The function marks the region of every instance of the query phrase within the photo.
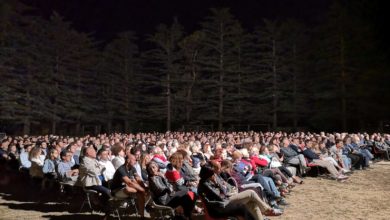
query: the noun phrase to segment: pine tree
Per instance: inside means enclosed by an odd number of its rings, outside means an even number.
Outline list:
[[[137,85],[140,81],[137,77],[140,66],[140,62],[138,56],[138,46],[134,43],[137,39],[134,32],[126,32],[118,34],[118,37],[108,44],[105,49],[105,74],[104,72],[105,79],[103,79],[104,87],[107,88],[104,98],[105,108],[108,113],[109,125],[114,116],[123,122],[125,132],[130,132],[130,123],[133,127],[136,123],[137,117],[136,113],[138,110],[137,103]],[[108,130],[112,129],[110,124]]]
[[[203,54],[203,48],[201,43],[204,37],[204,33],[197,31],[186,37],[178,44],[183,52],[184,64],[183,70],[184,72],[180,80],[180,85],[177,85],[179,89],[177,93],[178,107],[183,106],[181,111],[185,117],[180,119],[187,124],[193,123],[198,124],[196,117],[199,111],[202,107],[206,107],[203,102],[199,98],[199,89],[201,86],[199,83],[200,73],[199,68],[199,59]]]
[[[152,118],[158,119],[160,115],[165,115],[166,119],[166,130],[171,130],[172,117],[172,113],[175,108],[172,102],[178,81],[178,77],[182,67],[181,62],[182,58],[182,54],[178,45],[183,36],[182,27],[175,18],[172,25],[168,26],[164,24],[160,24],[157,28],[157,32],[148,38],[156,47],[156,48],[150,50],[145,53],[149,63],[147,65],[149,66],[148,71],[151,74],[145,79],[150,79],[150,83],[144,88],[150,91],[153,91],[150,97],[145,98],[146,104],[149,108],[146,114]],[[153,93],[158,95],[152,96]]]
[[[240,34],[242,34],[242,29],[239,22],[232,15],[226,7],[222,9],[211,9],[211,15],[206,18],[204,22],[201,23],[202,29],[201,29],[205,36],[203,43],[205,50],[205,55],[200,61],[202,67],[204,88],[207,92],[205,99],[208,106],[208,109],[202,117],[203,120],[213,121],[217,121],[218,125],[218,130],[223,130],[223,125],[226,119],[225,116],[227,112],[233,111],[234,105],[232,97],[232,92],[238,90],[235,90],[237,74],[237,58],[234,54],[236,48],[234,43]]]
[[[259,102],[259,111],[271,115],[272,128],[275,129],[278,127],[278,114],[281,110],[280,103],[285,97],[284,93],[286,81],[285,79],[288,66],[286,64],[286,49],[283,44],[283,39],[281,35],[280,23],[274,21],[264,20],[264,27],[257,27],[254,34],[254,58],[252,66],[255,72],[254,75],[255,80],[258,84],[259,88],[258,92]]]

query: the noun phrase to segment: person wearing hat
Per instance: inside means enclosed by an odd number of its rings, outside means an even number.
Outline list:
[[[262,212],[270,216],[274,216],[283,214],[280,210],[273,209],[260,199],[254,190],[248,190],[238,193],[232,195],[227,192],[227,187],[228,183],[215,176],[214,169],[208,164],[201,168],[200,175],[200,182],[198,188],[198,192],[205,202],[205,205],[211,217],[216,218],[224,218],[232,216],[242,219],[248,219],[263,220]]]

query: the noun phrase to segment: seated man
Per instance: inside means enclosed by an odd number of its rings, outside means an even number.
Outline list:
[[[136,170],[134,167],[137,161],[135,156],[129,153],[125,157],[125,163],[117,169],[114,175],[111,186],[112,194],[113,196],[121,198],[126,198],[133,194],[137,194],[137,207],[140,215],[144,218],[145,196],[145,187],[142,180],[138,175]]]
[[[282,141],[283,146],[280,148],[280,152],[282,153],[284,160],[285,163],[291,165],[298,165],[300,172],[301,175],[305,174],[307,169],[309,169],[307,166],[306,161],[303,155],[295,151],[290,143],[289,139],[285,137]]]
[[[31,165],[31,161],[29,159],[29,152],[31,151],[32,147],[32,145],[30,144],[26,144],[25,146],[24,144],[24,149],[21,153],[19,158],[20,160],[21,167],[20,168],[21,170],[28,171],[30,169]]]
[[[79,171],[78,169],[72,169],[72,168],[74,164],[71,160],[72,156],[72,152],[68,151],[65,150],[60,153],[61,160],[58,164],[57,169],[59,180],[65,183],[72,185],[74,185],[78,177]]]
[[[104,186],[108,186],[109,182],[111,182],[112,179],[115,172],[115,169],[113,165],[109,159],[109,155],[108,148],[102,147],[98,152],[97,156],[98,156],[99,163],[105,168],[102,174],[104,178],[103,179],[103,184]]]
[[[106,219],[109,215],[109,210],[108,201],[110,197],[110,190],[102,185],[102,183],[104,167],[96,160],[96,151],[91,144],[83,149],[83,154],[84,156],[80,164],[79,170],[80,168],[79,180],[81,183],[81,185],[87,189],[91,189],[101,193],[100,199],[103,211],[106,213]]]
[[[319,156],[311,149],[312,147],[313,146],[311,141],[307,141],[306,144],[306,148],[302,151],[306,158],[307,156],[308,160],[317,165],[321,167],[322,167],[326,168],[334,179],[339,180],[343,180],[348,178],[348,176],[344,176],[341,172],[339,173],[332,162],[330,162]]]

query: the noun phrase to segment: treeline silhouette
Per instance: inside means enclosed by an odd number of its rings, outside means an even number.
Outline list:
[[[264,20],[250,31],[245,30],[228,8],[210,9],[209,15],[200,21],[198,30],[186,34],[180,21],[174,18],[170,24],[160,24],[151,35],[141,36],[131,30],[120,33],[111,42],[99,42],[89,34],[76,31],[69,22],[54,11],[49,20],[33,14],[35,9],[14,1],[1,1],[0,6],[0,116],[1,130],[12,133],[41,133],[80,134],[118,131],[122,132],[156,130],[175,130],[207,125],[215,130],[237,129],[256,124],[266,125],[273,129],[295,130],[300,129],[323,130],[376,130],[385,126],[389,109],[389,70],[371,25],[363,14],[362,8],[342,4],[337,1],[330,7],[325,20],[315,28],[295,20]],[[139,42],[150,45],[149,49],[140,50]]]

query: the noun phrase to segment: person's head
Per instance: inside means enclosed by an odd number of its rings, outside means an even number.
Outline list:
[[[1,148],[4,150],[8,150],[7,149],[10,142],[8,139],[3,139],[1,144]]]
[[[250,151],[250,156],[255,156],[256,158],[259,154],[259,148],[257,147],[252,147]]]
[[[242,148],[240,151],[242,155],[242,157],[246,159],[249,158],[250,155],[249,154],[247,148]]]
[[[45,142],[41,142],[40,147],[43,149],[47,149],[47,143]]]
[[[205,153],[209,153],[211,150],[211,146],[209,142],[206,142],[203,147],[203,152]]]
[[[107,148],[102,147],[98,152],[97,155],[99,159],[99,160],[104,161],[108,161],[109,159],[109,150],[108,152]]]
[[[170,156],[169,160],[172,165],[175,169],[181,169],[181,168],[183,164],[183,156],[180,152],[176,152]]]
[[[231,173],[231,172],[233,168],[232,162],[229,160],[223,160],[221,163],[221,171],[224,172]]]
[[[119,156],[123,157],[125,156],[125,152],[123,146],[119,144],[115,144],[113,145],[111,150],[113,155],[115,156]]]
[[[200,182],[204,182],[205,181],[210,180],[215,182],[216,178],[215,180],[214,170],[209,164],[205,164],[207,165],[202,166],[199,176],[200,176]]]
[[[132,154],[128,153],[125,158],[126,163],[127,167],[133,167],[137,162],[136,157]]]
[[[24,146],[24,151],[26,152],[30,152],[32,148],[32,144],[27,144],[25,145]]]
[[[8,152],[16,154],[17,153],[17,149],[16,144],[10,144],[8,148]]]
[[[146,165],[151,161],[151,157],[150,154],[146,153],[142,153],[140,157],[140,165],[142,168],[146,168]]]
[[[336,147],[339,148],[343,148],[344,144],[343,140],[341,139],[337,139],[336,142]]]
[[[181,154],[182,154],[183,158],[183,161],[186,161],[192,163],[190,155],[187,151],[188,150],[182,149],[177,150],[177,152]]]
[[[73,154],[72,152],[65,150],[60,153],[60,154],[62,161],[66,162],[70,162],[72,158]]]
[[[293,140],[293,144],[297,146],[301,145],[300,144],[299,138],[294,138]]]
[[[344,143],[345,145],[350,144],[351,144],[351,138],[348,136],[344,138]]]
[[[238,150],[237,150],[233,152],[232,157],[234,161],[238,161],[241,160],[242,156],[242,153]]]
[[[134,146],[134,147],[130,149],[130,153],[134,155],[137,161],[141,160],[140,159],[141,153],[141,146]]]
[[[60,153],[56,150],[58,149],[52,148],[49,153],[49,158],[52,160],[54,160],[58,158],[59,154]]]
[[[289,139],[286,137],[284,137],[282,141],[283,147],[288,147],[290,143]]]
[[[163,155],[164,153],[161,147],[158,146],[153,149],[153,154],[156,155]]]
[[[259,154],[268,155],[270,152],[268,147],[264,145],[260,147]]]
[[[222,158],[223,148],[218,148],[215,150],[214,157],[215,158]]]
[[[210,165],[213,169],[215,174],[220,174],[221,172],[221,164],[218,162],[214,160],[212,160],[208,163],[210,163]]]
[[[157,174],[159,171],[159,167],[157,163],[152,161],[153,162],[150,162],[147,166],[147,172],[149,177],[151,177],[157,175]]]
[[[71,142],[67,147],[66,149],[71,152],[74,153],[75,153],[75,152],[77,149],[77,143],[75,142]]]
[[[90,146],[86,146],[88,147],[84,148],[84,154],[82,154],[86,157],[92,158],[96,158],[96,149],[95,151],[94,147]]]
[[[34,158],[39,158],[41,154],[41,150],[40,147],[34,147],[34,149],[33,147],[29,153],[29,156],[30,160]]]

